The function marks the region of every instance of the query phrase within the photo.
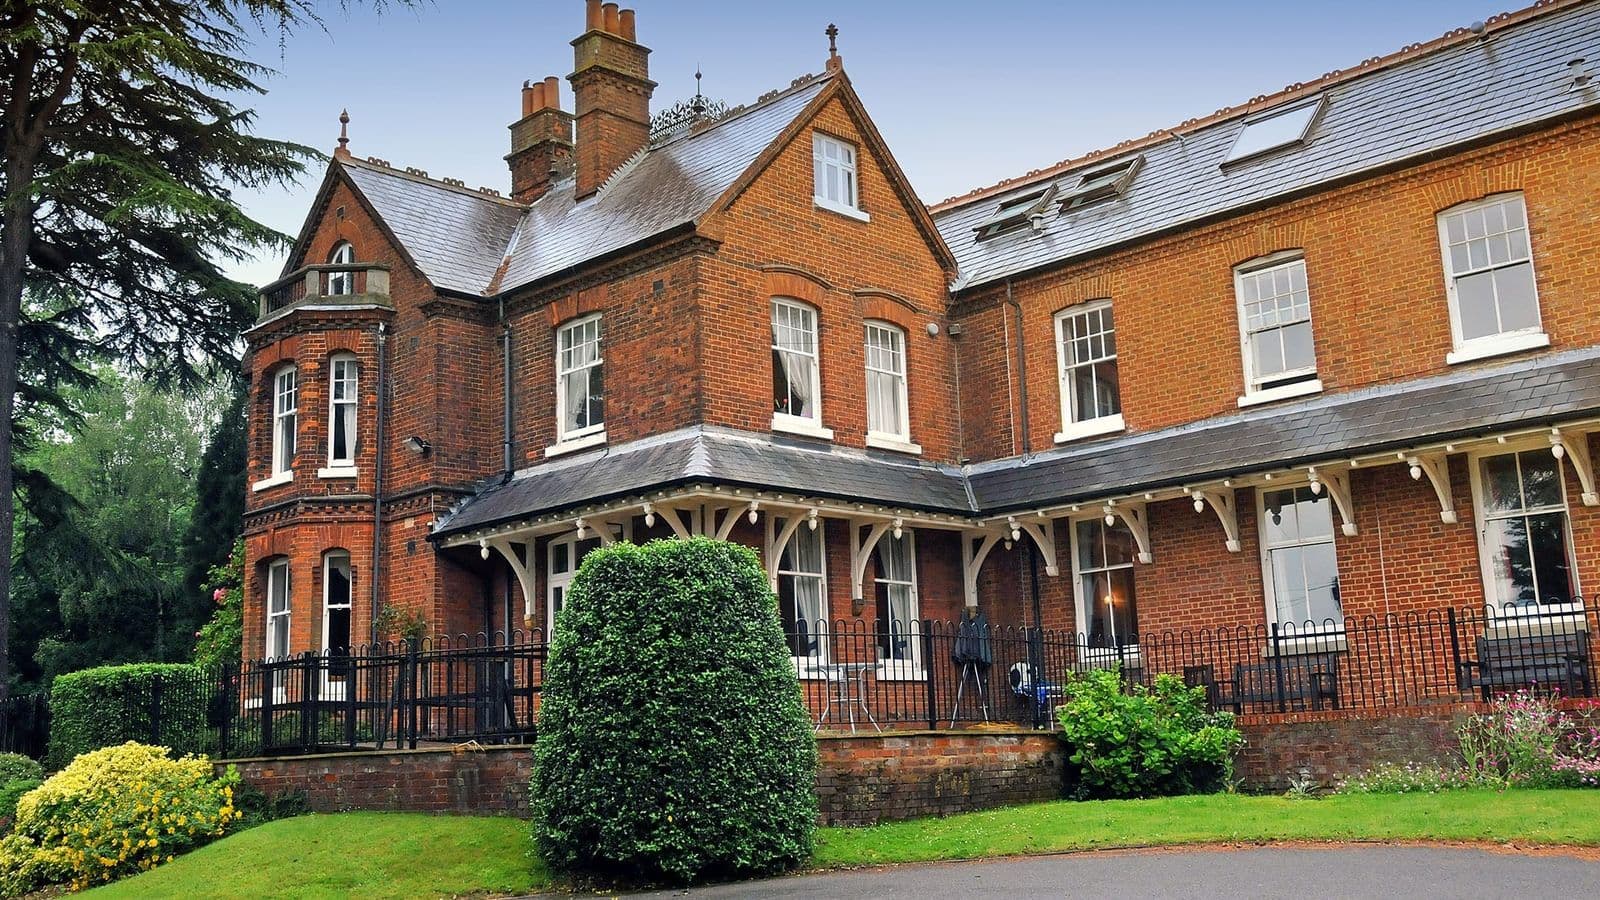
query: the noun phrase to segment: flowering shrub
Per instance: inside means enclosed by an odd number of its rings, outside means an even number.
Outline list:
[[[244,546],[242,539],[235,543],[228,565],[211,568],[206,586],[211,592],[211,599],[216,608],[211,619],[195,633],[194,661],[199,665],[210,666],[225,663],[238,664],[241,658],[243,623],[243,582]]]
[[[74,891],[150,868],[225,833],[239,817],[233,801],[236,772],[217,778],[208,759],[194,757],[172,758],[165,748],[129,743],[81,754],[71,764],[20,799],[12,833],[0,841],[0,896],[17,897],[49,884],[68,884]]]
[[[1463,768],[1451,768],[1416,763],[1396,764],[1382,764],[1342,782],[1337,790],[1341,793],[1376,794],[1436,793],[1444,791],[1488,786],[1481,777]]]

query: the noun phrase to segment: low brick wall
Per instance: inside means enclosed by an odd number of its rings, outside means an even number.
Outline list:
[[[1403,709],[1337,710],[1242,716],[1238,721],[1247,743],[1237,763],[1236,773],[1248,791],[1285,791],[1293,778],[1310,778],[1326,786],[1382,763],[1449,763],[1457,745],[1456,730],[1464,719],[1481,709],[1478,704],[1464,703]]]
[[[891,732],[880,735],[820,735],[817,786],[822,824],[861,824],[982,809],[1060,797],[1063,751],[1054,735],[1020,730],[949,732]],[[528,815],[527,787],[532,753],[528,747],[494,747],[460,752],[448,748],[331,754],[233,761],[245,782],[271,796],[287,793],[303,793],[310,809],[322,812],[366,810]]]

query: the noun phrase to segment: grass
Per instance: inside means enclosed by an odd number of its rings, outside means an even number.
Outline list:
[[[1529,844],[1600,846],[1600,791],[1466,791],[1428,795],[1349,795],[1318,800],[1220,795],[1136,801],[1057,802],[863,828],[821,828],[814,867],[830,868],[1120,847],[1222,842],[1384,840],[1510,841]],[[530,892],[549,886],[553,879],[532,855],[527,823],[507,818],[447,817],[392,813],[349,813],[306,816],[273,822],[230,837],[149,872],[90,893],[94,898],[191,896],[226,897],[432,897]]]

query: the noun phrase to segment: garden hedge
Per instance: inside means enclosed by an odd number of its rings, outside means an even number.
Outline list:
[[[177,752],[204,751],[206,739],[205,726],[211,687],[201,666],[175,663],[138,663],[86,669],[61,675],[53,681],[50,698],[51,720],[46,763],[51,770],[63,768],[78,754],[131,741],[167,746]]]
[[[531,784],[535,839],[544,860],[559,871],[611,881],[682,883],[774,873],[800,865],[812,851],[817,805],[815,794],[816,747],[765,572],[751,549],[724,542],[697,539],[607,546],[585,558],[556,624],[546,669]]]

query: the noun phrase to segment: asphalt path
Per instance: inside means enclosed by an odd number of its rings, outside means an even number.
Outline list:
[[[1354,845],[1330,847],[1252,847],[1237,849],[1178,850],[1084,853],[975,862],[913,865],[799,876],[642,895],[647,897],[748,898],[914,898],[918,900],[982,897],[1027,898],[1091,897],[1096,898],[1426,898],[1600,898],[1600,861],[1548,852],[1532,855],[1468,847]]]

